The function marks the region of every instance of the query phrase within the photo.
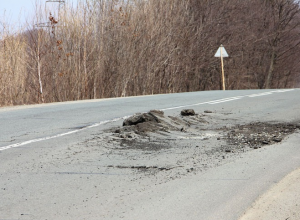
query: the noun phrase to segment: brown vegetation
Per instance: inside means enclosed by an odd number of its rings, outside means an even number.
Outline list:
[[[220,44],[224,45],[230,56],[225,61],[226,89],[289,88],[300,86],[300,37],[300,13],[299,2],[294,0],[184,0],[87,0],[78,2],[77,7],[69,7],[67,3],[60,11],[60,15],[37,9],[34,23],[48,22],[48,27],[30,25],[14,34],[11,27],[6,22],[1,23],[0,38],[0,105],[12,105],[125,96],[221,89],[220,59],[213,57]]]

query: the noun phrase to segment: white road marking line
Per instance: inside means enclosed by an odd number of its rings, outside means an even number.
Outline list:
[[[206,104],[215,104],[224,102],[231,101],[243,98],[245,96],[237,96],[239,97],[234,97],[226,98],[218,100],[211,101],[199,103],[187,105],[181,106],[172,107],[163,109],[159,109],[162,111],[172,110],[176,109],[189,107],[201,105]]]
[[[273,91],[275,92],[279,92],[277,93],[283,92],[287,92],[295,90],[296,89],[284,89],[280,90]]]
[[[201,103],[192,104],[188,105],[180,106],[173,107],[162,109],[159,110],[164,111],[176,109],[189,107],[201,105],[205,104],[209,104],[209,102],[203,102]]]
[[[256,97],[260,96],[269,95],[275,93],[280,93],[292,91],[295,89],[287,89],[285,90],[279,90],[267,92],[260,93],[249,95],[246,96],[249,97]]]
[[[22,146],[29,144],[43,141],[56,138],[61,137],[75,133],[79,132],[80,131],[95,127],[97,127],[101,125],[113,122],[130,117],[131,116],[123,116],[125,117],[115,118],[116,119],[102,121],[98,123],[93,124],[89,126],[83,127],[85,128],[78,129],[64,133],[59,134],[42,138],[39,138],[18,143],[2,147],[0,147],[0,151],[6,150],[12,148],[14,148]]]
[[[131,116],[123,116],[125,117],[114,118],[116,119],[102,121],[80,129],[78,129],[64,133],[59,134],[42,138],[39,138],[22,142],[2,147],[0,147],[0,151],[1,151],[22,146],[29,144],[43,141],[56,138],[61,137],[79,132],[80,131],[99,126],[105,124],[118,121],[119,120],[127,118]],[[295,89],[286,89],[282,90],[278,90],[274,91],[255,94],[243,96],[231,97],[217,100],[199,103],[187,105],[173,107],[162,109],[160,110],[164,111],[176,109],[189,107],[201,105],[206,104],[215,104],[227,102],[241,99],[245,97],[256,97],[260,96],[269,95],[278,92],[285,92],[292,91]]]
[[[242,98],[245,96],[237,96],[239,97],[234,97],[223,99],[212,101],[207,104],[216,104],[225,102],[237,100]]]
[[[263,93],[250,95],[247,97],[255,97],[269,95],[273,93],[270,92],[268,93]]]

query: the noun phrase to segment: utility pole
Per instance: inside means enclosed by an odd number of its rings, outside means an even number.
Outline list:
[[[46,3],[59,3],[58,10],[58,16],[60,15],[60,11],[61,9],[65,4],[65,0],[47,0]],[[36,26],[41,28],[45,27],[48,28],[52,27],[54,30],[54,24],[57,24],[54,21],[54,23],[51,21],[49,22],[45,22],[36,24]],[[52,17],[51,13],[50,16],[51,17]]]

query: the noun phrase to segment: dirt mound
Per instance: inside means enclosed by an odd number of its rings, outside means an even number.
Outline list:
[[[115,129],[113,133],[117,134],[121,138],[135,138],[138,136],[147,136],[151,133],[167,133],[171,131],[176,131],[185,132],[187,128],[192,124],[190,120],[199,122],[204,120],[201,117],[195,114],[192,116],[177,116],[179,117],[169,116],[165,117],[164,112],[159,110],[152,110],[146,113],[138,113],[128,118],[123,121],[123,126],[119,128]]]
[[[163,111],[155,110],[151,110],[150,112],[146,113],[138,113],[124,120],[123,125],[124,126],[128,126],[135,125],[143,123],[148,122],[160,123],[161,122],[158,117],[163,117],[164,113]]]

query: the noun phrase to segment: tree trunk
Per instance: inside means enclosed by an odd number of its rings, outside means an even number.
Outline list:
[[[268,72],[266,81],[265,82],[265,89],[270,89],[271,85],[271,83],[273,75],[274,66],[275,60],[275,53],[274,49],[273,49],[271,57],[271,60]]]

